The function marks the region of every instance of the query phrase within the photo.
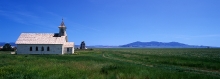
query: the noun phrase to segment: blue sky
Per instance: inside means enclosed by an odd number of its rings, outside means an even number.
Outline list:
[[[216,46],[220,46],[220,0],[2,0],[0,3],[0,42],[15,42],[19,36],[21,32],[48,33],[54,33],[58,32],[58,28],[63,18],[67,29],[68,39],[76,44],[80,44],[81,41],[85,41],[87,45],[121,45],[137,41],[147,42],[151,41],[170,42],[174,41],[192,45],[201,45]]]

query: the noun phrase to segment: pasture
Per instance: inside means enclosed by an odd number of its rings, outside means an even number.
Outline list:
[[[12,55],[8,52],[0,51],[0,78],[3,79],[7,78],[14,79],[20,78],[25,79],[39,79],[43,78],[50,79],[59,79],[57,78],[68,79],[72,78],[81,79],[220,79],[220,49],[195,49],[197,48],[191,49],[168,49],[170,48],[164,49],[160,49],[126,48],[109,48],[107,49],[96,49],[88,51],[74,51],[78,54],[68,55]]]

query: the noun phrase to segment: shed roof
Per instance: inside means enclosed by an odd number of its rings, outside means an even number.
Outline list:
[[[21,33],[21,34],[18,39],[17,38],[16,44],[64,44],[66,41],[65,37],[67,36],[62,36],[60,37],[56,36],[56,33]]]
[[[64,47],[74,47],[74,43],[72,42],[66,42],[64,45]]]

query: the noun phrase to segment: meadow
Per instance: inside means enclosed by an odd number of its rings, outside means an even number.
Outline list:
[[[0,51],[0,78],[3,79],[46,79],[71,79],[69,78],[78,79],[220,79],[220,49],[216,49],[212,48],[208,49],[195,49],[197,48],[189,49],[191,48],[186,49],[182,48],[183,49],[174,48],[176,49],[165,48],[167,49],[141,48],[107,48],[105,49],[99,49],[89,50],[75,51],[76,54],[70,55],[11,55],[10,52]]]

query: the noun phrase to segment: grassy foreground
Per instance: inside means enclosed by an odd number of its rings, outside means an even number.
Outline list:
[[[0,78],[3,79],[8,78],[15,79],[19,78],[26,79],[55,79],[59,78],[66,79],[72,78],[81,79],[220,79],[220,49],[141,49],[137,48],[133,49],[121,49],[96,49],[92,51],[74,51],[78,54],[72,55],[11,55],[10,52],[6,52],[0,51]]]

